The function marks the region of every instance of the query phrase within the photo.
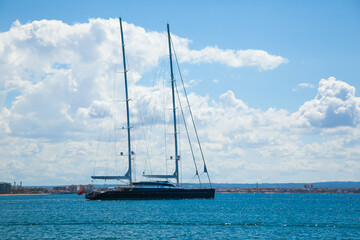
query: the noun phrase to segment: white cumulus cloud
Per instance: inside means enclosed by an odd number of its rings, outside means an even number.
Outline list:
[[[320,80],[318,91],[316,98],[303,104],[296,114],[296,116],[303,119],[305,124],[311,126],[328,128],[340,126],[351,126],[353,127],[358,125],[360,121],[360,98],[355,96],[355,88],[345,82],[337,80],[333,77]]]
[[[252,49],[244,50],[233,50],[229,49],[223,50],[217,47],[207,47],[203,49],[199,50],[189,50],[187,42],[184,43],[185,47],[178,51],[180,56],[180,61],[186,62],[197,63],[205,62],[212,63],[219,63],[224,64],[231,67],[257,67],[262,70],[270,70],[275,68],[284,63],[288,63],[288,59],[278,56],[272,55],[263,50],[256,50]]]

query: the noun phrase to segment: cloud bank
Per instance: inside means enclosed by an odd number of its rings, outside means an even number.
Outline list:
[[[99,137],[99,128],[105,128],[113,134],[109,128],[114,126],[113,117],[124,118],[121,107],[112,107],[112,95],[119,95],[118,102],[123,100],[122,82],[116,83],[115,79],[121,78],[122,65],[119,38],[118,19],[92,19],[87,23],[70,25],[54,20],[45,20],[22,24],[16,21],[8,32],[0,33],[0,160],[0,175],[7,181],[20,180],[29,184],[39,184],[88,183],[92,173],[94,158],[100,154],[96,151],[99,141],[104,141],[105,135]],[[316,97],[300,106],[298,111],[291,113],[283,109],[270,108],[265,111],[253,108],[239,98],[230,89],[214,100],[194,93],[189,95],[211,176],[214,182],[300,182],[334,180],[329,176],[336,176],[336,180],[358,180],[357,175],[360,169],[360,130],[359,126],[360,100],[355,94],[355,87],[331,77],[320,80]],[[134,71],[130,71],[130,96],[134,97],[131,115],[134,127],[141,130],[143,121],[145,130],[160,124],[163,111],[157,104],[161,97],[162,86],[159,81],[152,86],[143,86],[139,82],[143,74],[157,67],[167,52],[165,32],[152,32],[125,22],[123,26],[127,45],[127,57]],[[195,64],[203,63],[224,64],[230,67],[254,67],[263,71],[273,69],[287,62],[286,58],[272,55],[263,50],[225,50],[211,46],[196,50],[189,48],[190,40],[173,35],[173,40],[180,61]],[[163,132],[154,129],[153,134],[134,132],[139,172],[144,168],[142,163],[148,149],[162,149],[159,143]],[[189,155],[184,151],[183,173],[193,168],[185,160]],[[160,164],[152,163],[154,171],[160,168]],[[160,153],[156,152],[152,155],[160,158]],[[304,84],[298,87],[311,87]],[[141,140],[143,134],[147,140]],[[146,109],[153,109],[150,114]],[[119,141],[124,141],[120,134]]]

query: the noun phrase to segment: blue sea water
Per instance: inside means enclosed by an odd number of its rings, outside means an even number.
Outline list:
[[[0,196],[0,239],[136,239],[360,239],[360,195],[330,194],[223,194],[217,193],[215,200],[164,200],[130,201],[91,201],[85,200],[84,196],[66,195]]]

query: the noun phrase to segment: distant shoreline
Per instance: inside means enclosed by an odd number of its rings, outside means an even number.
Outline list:
[[[360,194],[360,188],[346,188],[348,189],[340,188],[215,188],[216,193],[252,193],[275,194],[289,194],[293,193],[310,194]],[[73,194],[77,194],[73,192],[46,192],[42,193],[36,192],[38,193],[8,193],[0,194],[0,196],[28,196],[32,195],[36,196],[37,195],[50,195],[57,194],[55,195]]]
[[[20,196],[35,195],[51,195],[51,193],[38,193],[30,194],[32,193],[23,194],[25,193],[22,193],[18,194],[0,194],[0,196],[15,196],[20,195]]]
[[[216,192],[219,193],[264,193],[287,194],[291,193],[312,194],[360,194],[360,188],[316,188],[310,187],[312,188],[216,188]]]

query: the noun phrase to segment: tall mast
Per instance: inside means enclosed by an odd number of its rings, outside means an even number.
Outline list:
[[[173,115],[174,129],[175,149],[175,172],[177,184],[178,187],[179,185],[179,178],[178,161],[180,160],[178,154],[177,132],[176,117],[176,113],[175,96],[174,85],[175,81],[173,73],[172,54],[171,48],[171,44],[170,33],[169,24],[167,24],[168,39],[169,47],[170,66],[171,74],[171,83],[172,91],[173,111]]]
[[[131,186],[132,182],[132,163],[131,159],[132,157],[131,144],[130,125],[129,106],[129,101],[127,83],[127,72],[125,56],[125,47],[123,33],[121,17],[120,19],[119,17],[121,35],[122,45],[123,64],[124,72],[125,91],[126,99],[127,122],[127,126],[128,144],[128,167],[129,165],[128,171],[125,176],[128,176],[130,184]]]

